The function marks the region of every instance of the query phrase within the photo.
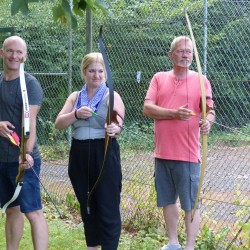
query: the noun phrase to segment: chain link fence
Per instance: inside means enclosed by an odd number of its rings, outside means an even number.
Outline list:
[[[212,84],[217,117],[209,138],[207,166],[202,194],[202,225],[206,225],[219,234],[225,231],[227,236],[216,249],[226,249],[233,240],[236,247],[244,241],[244,231],[241,232],[242,226],[249,220],[250,206],[249,202],[250,186],[250,122],[250,95],[249,91],[250,77],[249,37],[250,31],[250,2],[229,0],[199,1],[155,1],[116,0],[108,4],[112,15],[106,16],[99,13],[93,17],[93,51],[98,51],[98,36],[100,25],[104,25],[104,41],[113,77],[115,89],[122,97],[126,107],[126,117],[124,123],[124,130],[119,140],[121,147],[121,156],[123,172],[123,185],[121,207],[124,225],[129,226],[137,221],[160,227],[164,225],[161,210],[156,208],[154,185],[153,134],[153,121],[142,115],[143,102],[151,77],[158,71],[171,69],[172,65],[167,55],[171,42],[175,36],[189,35],[183,11],[187,7],[204,72]],[[52,21],[50,17],[50,4],[34,5],[31,14],[26,18],[20,15],[9,18],[10,4],[5,0],[5,13],[1,14],[1,23],[5,23],[4,27],[0,27],[0,42],[12,33],[22,36],[28,42],[29,56],[25,67],[27,71],[35,75],[41,83],[44,91],[44,102],[38,118],[38,138],[43,160],[42,181],[45,186],[59,201],[63,201],[68,193],[74,194],[67,175],[67,158],[70,142],[71,129],[60,132],[54,129],[54,122],[69,93],[82,87],[79,69],[81,60],[86,52],[86,30],[85,17],[79,20],[78,30],[72,30]],[[192,69],[196,70],[196,65],[193,61]],[[230,232],[225,229],[230,228]]]

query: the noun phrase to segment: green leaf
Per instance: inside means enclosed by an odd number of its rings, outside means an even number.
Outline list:
[[[68,1],[66,0],[62,0],[62,7],[64,11],[66,20],[71,24],[73,29],[76,29],[77,27],[77,20],[73,13],[72,12],[71,8]]]
[[[60,20],[63,24],[67,23],[71,24],[72,28],[75,29],[77,28],[77,22],[76,15],[79,16],[83,16],[86,9],[86,8],[90,9],[94,12],[95,12],[99,9],[107,13],[107,7],[103,0],[73,0],[73,8],[71,8],[71,7],[68,0],[61,0],[61,3],[58,3],[58,5],[52,8],[53,16],[53,17],[55,21]],[[20,11],[25,15],[29,14],[30,12],[29,7],[28,5],[33,2],[43,2],[46,0],[12,0],[11,9],[11,15],[15,15],[16,14]]]
[[[87,8],[91,9],[94,12],[98,11],[97,10],[97,9],[101,9],[103,11],[107,13],[107,5],[101,0],[85,0],[87,5]]]
[[[25,15],[27,15],[29,12],[28,6],[28,2],[25,0],[13,0],[12,4],[11,5],[11,15],[14,15],[18,13],[19,11],[19,10]]]
[[[66,22],[65,18],[65,14],[63,9],[61,5],[59,5],[52,8],[52,9],[54,21],[60,20],[63,24],[64,23]]]
[[[238,205],[240,205],[240,201],[239,200],[235,200],[233,203],[233,204]]]
[[[69,4],[68,0],[62,0],[62,7],[65,12],[70,14],[71,12],[71,8]]]
[[[71,8],[67,0],[62,0],[61,4],[57,5],[58,6],[53,7],[52,12],[53,10],[53,17],[55,21],[60,20],[62,24],[63,23],[65,24],[67,23],[71,24],[72,28],[75,29],[77,28],[77,20],[75,16],[73,14],[71,10]]]
[[[73,5],[76,7],[76,9],[80,9],[84,11],[86,10],[87,4],[85,0],[79,0],[81,1],[77,1],[77,3]]]
[[[84,12],[86,8],[86,2],[83,0],[74,0],[73,3],[73,11],[76,15],[81,16],[83,16]]]

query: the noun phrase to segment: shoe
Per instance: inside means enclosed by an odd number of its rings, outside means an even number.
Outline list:
[[[182,249],[180,244],[172,244],[168,243],[168,244],[163,246],[160,250],[181,250]]]

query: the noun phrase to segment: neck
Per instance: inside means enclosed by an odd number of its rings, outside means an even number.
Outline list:
[[[4,71],[3,75],[5,80],[8,81],[13,80],[19,77],[19,71]]]
[[[87,85],[87,94],[89,99],[91,99],[94,95],[98,87],[93,87],[89,85]]]
[[[184,78],[188,76],[189,72],[190,72],[188,68],[180,67],[174,67],[172,71],[174,76],[177,78]]]

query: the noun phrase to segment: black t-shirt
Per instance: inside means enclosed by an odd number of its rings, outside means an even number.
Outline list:
[[[4,80],[3,75],[0,75],[0,121],[8,121],[15,126],[15,131],[21,139],[22,110],[23,105],[20,84],[20,79],[19,77],[13,80],[8,81]],[[43,97],[43,92],[40,84],[37,79],[33,76],[25,72],[26,87],[27,89],[29,105],[37,105],[41,106]],[[0,136],[0,162],[14,162],[18,161],[19,153],[19,148],[12,145],[9,140]],[[38,148],[36,142],[33,152],[35,158],[39,156]]]

